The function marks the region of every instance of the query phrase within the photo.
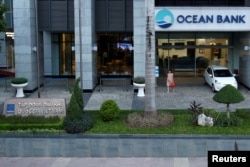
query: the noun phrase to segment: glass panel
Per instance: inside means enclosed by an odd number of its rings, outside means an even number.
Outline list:
[[[72,47],[73,46],[72,35],[70,34],[62,34],[61,37],[60,54],[60,71],[61,75],[71,75],[75,74],[75,69],[73,69],[73,62],[75,62],[75,56]]]
[[[157,48],[158,62],[160,70],[160,76],[165,76],[166,71],[169,69],[173,70],[175,72],[181,72],[185,71],[185,74],[189,74],[194,75],[195,67],[195,34],[193,33],[180,33],[169,33],[171,34],[167,35],[159,34],[157,37]],[[182,73],[177,73],[180,74]]]
[[[7,55],[7,63],[6,61],[7,65],[7,69],[8,68],[10,67],[14,69],[15,68],[14,59],[14,46],[12,44],[8,43],[7,43],[6,47]]]
[[[5,13],[6,27],[9,28],[13,28],[13,21],[12,18],[13,20],[12,14],[13,13]]]
[[[66,75],[71,74],[72,70],[71,69],[72,60],[71,53],[71,44],[65,43],[64,42],[61,46],[60,50],[61,50],[60,62],[61,68],[60,66],[61,70],[61,74],[63,75]]]
[[[98,35],[97,33],[98,45],[98,58],[97,62],[98,66],[98,71],[100,74],[109,75],[131,75],[133,71],[133,39],[132,34],[123,34],[115,33],[111,34],[104,33],[106,34],[99,33]]]
[[[212,0],[185,0],[155,0],[155,6],[195,6],[223,6],[244,6],[245,4],[245,0]]]
[[[156,33],[156,64],[159,65],[160,77],[165,77],[167,69],[171,69],[175,72],[175,76],[202,76],[203,71],[208,65],[213,64],[225,66],[228,66],[228,55],[230,55],[229,50],[232,46],[232,33],[196,33],[164,33]]]
[[[52,75],[59,75],[59,43],[52,43]]]
[[[52,74],[55,75],[75,75],[75,52],[73,48],[74,46],[74,35],[72,34],[53,34],[52,37]]]
[[[232,33],[224,32],[226,33],[221,32],[219,33],[213,32],[211,33],[208,32],[204,33],[197,33],[196,36],[197,40],[200,39],[205,40],[206,38],[206,41],[200,41],[202,42],[198,45],[210,45],[211,42],[214,42],[215,39],[223,39],[225,40],[226,38],[226,41],[223,41],[222,44],[225,45],[232,45],[233,41],[232,40]]]
[[[228,52],[228,48],[229,38],[226,37],[220,36],[215,37],[217,36],[206,38],[198,38],[196,41],[196,45],[198,45],[200,47],[198,52],[200,56],[209,60],[209,64],[212,65],[218,65],[227,66]]]

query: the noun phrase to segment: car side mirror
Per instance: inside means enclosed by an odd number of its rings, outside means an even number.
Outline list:
[[[208,75],[212,78],[213,77],[212,74],[210,74]]]

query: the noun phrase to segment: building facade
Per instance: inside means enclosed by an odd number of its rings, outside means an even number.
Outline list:
[[[1,32],[0,35],[0,42],[1,46],[0,55],[0,69],[2,68],[7,69],[12,67],[13,65],[14,67],[14,61],[11,60],[14,60],[14,37],[13,26],[14,28],[13,21],[13,8],[12,1],[8,0],[4,0],[3,2],[8,8],[9,9],[5,14],[7,29],[6,33]]]
[[[7,18],[10,27],[8,33],[14,34],[14,38],[5,36],[4,48],[1,54],[4,60],[0,64],[0,68],[15,68],[15,76],[22,76],[29,79],[29,85],[25,91],[33,91],[38,87],[38,83],[43,84],[45,76],[60,77],[81,77],[83,90],[92,91],[98,83],[98,75],[120,76],[118,75],[145,76],[146,36],[146,9],[144,0],[4,0],[11,8]],[[250,56],[249,52],[250,46],[250,0],[155,0],[155,12],[151,14],[155,19],[155,48],[156,66],[159,70],[159,77],[165,77],[166,70],[173,69],[176,75],[182,77],[201,77],[201,73],[210,63],[229,67],[233,71],[239,73],[240,82],[250,87],[250,77],[248,73],[250,66]]]

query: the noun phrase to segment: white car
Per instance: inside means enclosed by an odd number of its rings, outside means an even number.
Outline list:
[[[234,75],[227,67],[215,65],[210,65],[212,66],[208,66],[204,73],[204,83],[209,85],[212,89],[213,92],[218,91],[222,88],[227,85],[231,85],[237,89],[238,89],[238,84],[235,77],[235,73]]]

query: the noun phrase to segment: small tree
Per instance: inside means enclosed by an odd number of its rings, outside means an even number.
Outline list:
[[[77,119],[81,120],[82,118],[82,110],[77,102],[76,98],[74,93],[73,93],[70,100],[67,110],[66,116],[67,116],[73,119]]]
[[[4,15],[4,13],[8,11],[8,7],[3,3],[3,0],[0,0],[0,32],[5,32],[6,30],[6,21]]]
[[[8,7],[3,3],[3,0],[0,0],[0,32],[5,32],[6,30],[6,20],[4,14],[4,13],[8,11]],[[2,48],[1,43],[0,42],[0,52]]]
[[[239,91],[234,87],[230,85],[227,85],[224,87],[214,95],[213,100],[219,103],[223,103],[227,105],[227,118],[230,118],[230,109],[229,111],[230,104],[234,103],[238,103],[244,100],[244,98],[240,91]]]
[[[92,128],[93,126],[93,121],[89,114],[87,112],[83,112],[83,99],[82,92],[79,86],[80,78],[78,78],[74,86],[69,104],[67,108],[67,111],[66,116],[64,120],[63,125],[64,128],[67,133],[81,133],[86,131]]]
[[[77,78],[74,86],[73,93],[74,95],[75,93],[75,97],[78,104],[81,109],[83,109],[84,105],[82,91],[79,86],[80,78],[81,77]]]

